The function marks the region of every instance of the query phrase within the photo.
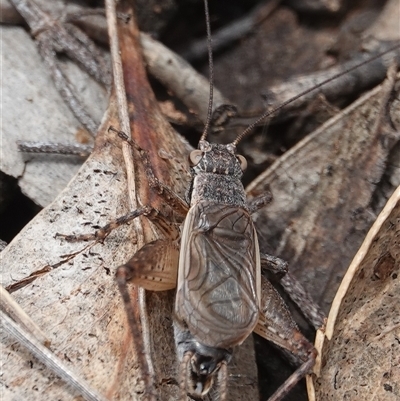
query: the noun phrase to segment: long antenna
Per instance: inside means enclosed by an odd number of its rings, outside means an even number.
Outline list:
[[[204,0],[205,14],[206,19],[207,35],[207,46],[208,50],[209,68],[209,73],[210,91],[208,108],[207,117],[205,125],[204,130],[200,139],[200,141],[205,140],[209,132],[212,114],[213,102],[213,60],[212,51],[211,36],[210,19],[207,0]]]
[[[282,108],[298,99],[307,94],[316,90],[326,84],[345,74],[346,74],[376,59],[377,59],[390,52],[400,47],[399,43],[394,46],[366,60],[344,70],[321,82],[315,86],[311,88],[306,90],[284,102],[271,110],[267,111],[260,116],[241,133],[231,144],[235,146],[247,135],[261,122],[266,118],[275,113]]]

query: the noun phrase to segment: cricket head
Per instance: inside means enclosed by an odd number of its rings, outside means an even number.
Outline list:
[[[232,350],[206,346],[195,340],[188,330],[185,330],[175,325],[175,334],[177,353],[181,361],[179,374],[181,390],[195,397],[200,398],[204,397],[210,390],[217,380],[220,387],[225,389],[227,378],[227,365],[230,361],[232,357]],[[223,399],[221,393],[219,398]]]
[[[190,153],[190,162],[195,174],[203,173],[207,173],[231,176],[240,179],[247,166],[247,162],[244,156],[236,154],[236,146],[232,144],[223,145],[219,144],[212,144],[202,139],[199,143],[199,148]]]
[[[188,374],[187,389],[190,394],[202,397],[206,395],[212,387],[217,377],[219,381],[226,380],[226,376],[223,372],[222,366],[225,368],[231,357],[231,352],[227,350],[207,347],[197,343],[197,351],[193,353],[188,352],[190,359],[187,371],[182,373]]]

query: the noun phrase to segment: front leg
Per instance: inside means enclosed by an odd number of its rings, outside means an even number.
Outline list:
[[[183,218],[185,217],[189,209],[188,204],[177,194],[158,180],[153,170],[148,151],[140,147],[137,143],[128,137],[124,132],[117,130],[113,127],[110,127],[109,130],[117,133],[120,138],[127,142],[132,149],[136,151],[140,158],[146,174],[148,181],[150,187],[155,190],[174,211],[178,215]]]

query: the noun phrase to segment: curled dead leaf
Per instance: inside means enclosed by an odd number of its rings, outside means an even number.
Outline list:
[[[326,338],[321,335],[316,343],[320,353],[321,365],[316,373],[318,377],[315,381],[315,395],[310,382],[311,399],[321,400],[332,399],[341,399],[398,400],[400,396],[399,380],[400,376],[400,311],[399,307],[400,287],[399,277],[400,263],[400,186],[389,200],[368,234],[360,249],[354,258],[343,280],[333,303],[327,324]]]

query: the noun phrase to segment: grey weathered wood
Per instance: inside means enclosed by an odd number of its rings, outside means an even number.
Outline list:
[[[77,171],[83,159],[52,156],[24,155],[18,151],[16,141],[21,140],[27,140],[57,142],[76,142],[75,136],[81,129],[79,124],[56,90],[48,72],[39,55],[32,39],[22,28],[1,26],[2,60],[3,79],[2,84],[2,103],[3,109],[1,155],[1,168],[4,173],[19,179],[19,183],[23,192],[39,205],[44,206],[50,203],[65,186]],[[65,62],[65,68],[69,78],[83,98],[91,114],[100,122],[106,106],[108,97],[106,91],[91,79],[71,62]]]

